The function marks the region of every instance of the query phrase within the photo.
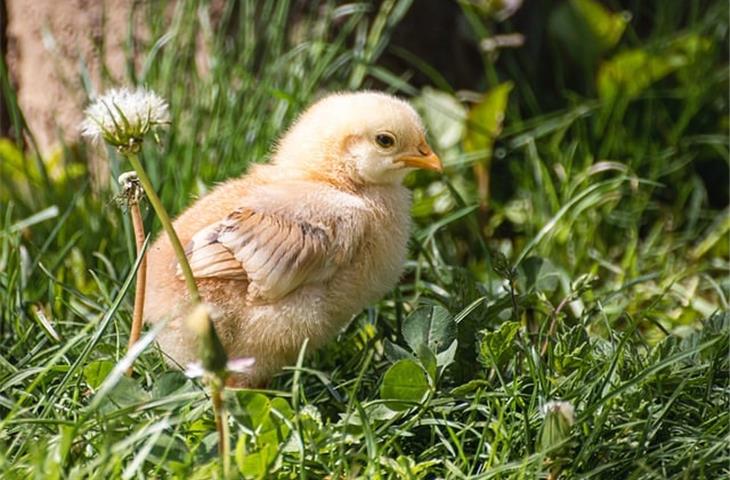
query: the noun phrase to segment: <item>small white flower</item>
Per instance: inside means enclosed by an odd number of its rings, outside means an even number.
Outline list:
[[[205,369],[203,367],[201,362],[195,362],[188,364],[185,370],[185,375],[189,378],[198,378],[202,377],[205,373]]]
[[[170,116],[167,102],[155,93],[143,88],[132,90],[123,88],[111,90],[99,97],[85,110],[86,118],[81,125],[81,134],[96,140],[102,139],[121,150],[138,151],[143,139],[146,134],[170,123]]]

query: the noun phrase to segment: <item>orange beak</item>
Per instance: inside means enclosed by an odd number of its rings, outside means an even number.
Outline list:
[[[410,154],[399,157],[398,161],[402,162],[405,166],[413,168],[418,168],[440,172],[444,170],[440,159],[431,149],[426,143],[419,145],[417,155],[412,155]]]

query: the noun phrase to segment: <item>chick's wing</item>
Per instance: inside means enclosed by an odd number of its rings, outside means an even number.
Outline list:
[[[186,254],[195,278],[219,278],[245,280],[249,282],[249,294],[267,300],[274,300],[282,297],[307,282],[326,278],[332,271],[331,250],[334,227],[308,221],[281,211],[258,210],[254,207],[240,207],[225,219],[199,230],[192,238],[186,248]]]

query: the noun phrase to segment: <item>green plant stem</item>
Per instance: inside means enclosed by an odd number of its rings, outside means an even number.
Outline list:
[[[223,468],[223,478],[228,480],[230,472],[230,445],[229,430],[227,418],[227,413],[223,401],[223,389],[224,381],[219,378],[215,378],[211,383],[211,395],[216,425],[219,436],[219,454],[222,458]]]
[[[138,176],[147,196],[169,239],[174,250],[181,268],[191,299],[192,303],[200,303],[200,298],[199,293],[189,264],[180,240],[175,231],[170,218],[155,191],[136,153],[128,153],[127,157],[135,170]]]

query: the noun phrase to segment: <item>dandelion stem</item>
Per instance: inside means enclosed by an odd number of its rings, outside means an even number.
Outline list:
[[[227,417],[227,412],[223,400],[223,383],[222,378],[215,378],[211,383],[211,394],[216,426],[219,437],[219,454],[222,458],[223,468],[223,479],[229,478],[230,470],[230,443],[228,422]]]
[[[192,302],[196,305],[200,300],[199,293],[189,264],[186,257],[184,250],[174,229],[171,221],[161,201],[157,195],[136,153],[128,153],[127,157],[135,170],[149,200],[167,235],[174,250],[181,268]]]
[[[146,284],[146,267],[147,263],[145,255],[140,262],[137,273],[136,282],[135,299],[133,316],[130,335],[128,345],[128,351],[140,337],[142,323]],[[143,251],[145,239],[145,233],[142,218],[138,201],[134,201],[130,206],[130,211],[135,237],[137,255],[143,255]],[[133,369],[131,365],[126,373],[131,376]]]

